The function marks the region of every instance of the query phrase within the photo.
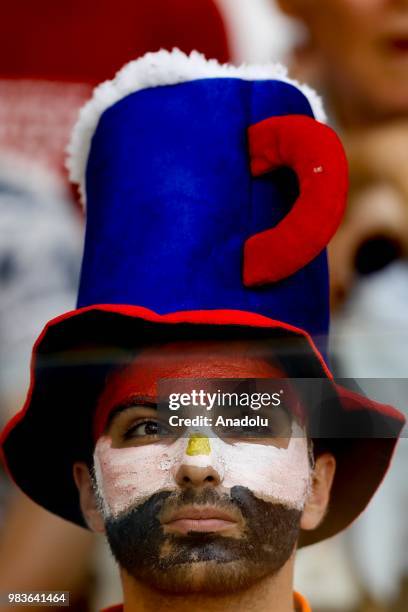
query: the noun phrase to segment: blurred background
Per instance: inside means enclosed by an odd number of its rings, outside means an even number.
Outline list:
[[[407,379],[408,355],[408,2],[404,0],[139,0],[20,0],[3,7],[0,25],[0,426],[21,407],[27,389],[31,347],[47,320],[74,307],[82,244],[83,218],[76,193],[69,186],[64,168],[64,150],[78,111],[97,83],[112,76],[124,63],[147,52],[176,46],[187,52],[196,49],[223,62],[285,62],[292,76],[315,87],[324,99],[330,123],[343,139],[350,164],[351,187],[346,217],[330,248],[332,313],[331,366],[340,377]],[[397,612],[408,611],[408,446],[402,439],[387,479],[364,515],[344,534],[298,553],[295,587],[308,598],[315,612]],[[17,492],[0,468],[0,591],[71,590],[71,610],[93,611],[122,599],[114,565],[102,540],[43,511]],[[401,386],[388,384],[385,399],[403,410],[407,399]]]

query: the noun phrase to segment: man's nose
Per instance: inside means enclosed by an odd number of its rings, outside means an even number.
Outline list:
[[[211,486],[215,487],[219,485],[221,481],[220,473],[213,464],[214,457],[208,437],[201,434],[192,434],[189,439],[184,457],[176,473],[175,478],[178,485],[183,488],[194,487],[198,488]]]
[[[198,488],[203,487],[218,486],[220,483],[220,477],[217,471],[212,466],[200,467],[183,464],[179,468],[176,474],[176,481],[179,486],[183,488],[194,487]]]

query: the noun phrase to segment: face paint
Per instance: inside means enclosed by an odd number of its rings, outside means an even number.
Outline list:
[[[171,444],[154,443],[136,447],[114,448],[111,440],[107,435],[100,438],[96,446],[94,460],[96,481],[105,513],[115,515],[132,506],[136,505],[157,491],[171,491],[177,488],[176,479],[178,470],[181,466],[212,467],[218,475],[222,489],[226,492],[236,486],[246,487],[261,499],[280,502],[299,510],[303,508],[307,496],[311,473],[308,455],[307,440],[304,434],[297,425],[293,423],[292,436],[286,449],[271,445],[243,442],[227,443],[210,432],[204,433],[195,431],[187,438],[180,438]]]
[[[128,573],[154,587],[177,593],[196,592],[221,593],[251,585],[264,576],[275,573],[287,562],[295,547],[299,532],[300,515],[306,499],[311,474],[306,436],[293,421],[292,435],[284,448],[273,444],[225,441],[206,428],[190,428],[185,436],[167,443],[160,441],[142,444],[140,438],[134,446],[114,441],[108,431],[97,440],[94,457],[96,485],[104,513],[107,537],[115,558]],[[198,362],[187,368],[179,352],[168,367],[159,360],[144,367],[135,364],[116,379],[116,388],[107,388],[103,399],[109,398],[103,411],[105,420],[114,405],[119,405],[136,391],[146,397],[155,397],[156,381],[163,377],[176,378],[242,378],[283,377],[281,372],[258,360],[220,355],[216,363]],[[205,507],[226,511],[233,517],[231,529],[186,531],[175,528],[171,512],[181,508],[180,512],[185,513],[187,507],[201,510]],[[204,479],[199,487],[194,484],[194,476],[201,473]],[[217,475],[206,483],[206,474]],[[98,427],[106,427],[102,418]],[[108,396],[113,393],[115,402]]]
[[[170,468],[173,464],[174,458],[170,459],[169,448],[166,444],[149,444],[144,446],[124,448],[113,448],[110,436],[102,436],[97,443],[94,455],[94,466],[96,482],[103,509],[105,516],[117,515],[131,506],[138,504],[158,491],[174,490],[174,482]]]
[[[254,497],[252,493],[243,487],[233,487],[228,495],[210,487],[198,490],[189,487],[176,494],[167,492],[155,493],[139,506],[106,521],[106,532],[112,553],[121,567],[131,576],[155,589],[175,594],[202,593],[209,594],[225,594],[251,586],[266,576],[276,574],[285,564],[293,552],[299,533],[300,511],[275,503],[269,503]],[[192,505],[199,507],[213,506],[217,508],[230,509],[241,516],[244,527],[240,537],[232,537],[211,533],[190,533],[187,537],[163,532],[160,518],[175,509]]]
[[[186,343],[171,343],[162,347],[143,350],[133,362],[120,370],[115,371],[109,376],[105,387],[99,398],[94,417],[94,442],[102,435],[108,421],[111,410],[125,399],[134,396],[142,396],[154,400],[157,396],[157,384],[160,379],[223,378],[285,378],[285,373],[279,366],[258,357],[253,357],[250,351],[251,343],[239,342],[227,344],[214,342],[204,343],[184,342]]]
[[[287,448],[257,443],[240,442],[230,445],[220,441],[219,452],[225,465],[225,474],[223,485],[227,490],[235,486],[242,486],[246,487],[261,499],[278,502],[299,510],[303,509],[309,490],[311,474],[308,452],[307,439],[304,433],[295,425]]]
[[[211,449],[208,437],[203,434],[197,433],[190,436],[186,451],[186,455],[190,456],[203,455],[211,455]]]

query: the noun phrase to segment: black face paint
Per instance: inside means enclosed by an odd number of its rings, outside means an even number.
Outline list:
[[[231,489],[230,495],[218,492],[213,488],[199,490],[187,489],[180,493],[162,492],[153,495],[142,504],[122,513],[117,517],[106,518],[106,533],[113,554],[119,564],[129,575],[159,590],[175,593],[225,593],[247,587],[266,576],[276,574],[288,560],[294,550],[299,535],[301,511],[276,503],[269,503],[258,498],[246,487],[236,486]],[[159,518],[163,512],[179,508],[187,504],[201,505],[208,504],[227,510],[239,510],[243,518],[242,534],[238,537],[228,537],[219,533],[207,533],[192,532],[186,535],[165,533]]]

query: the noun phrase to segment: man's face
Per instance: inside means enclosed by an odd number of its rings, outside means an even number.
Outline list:
[[[271,427],[279,427],[279,437],[271,436],[253,439],[223,437],[207,430],[187,429],[180,436],[171,431],[156,410],[157,384],[160,379],[284,378],[282,370],[263,359],[252,355],[246,343],[236,343],[232,352],[219,344],[208,346],[177,343],[164,346],[158,351],[144,350],[132,364],[110,377],[100,399],[97,414],[102,415],[103,434],[98,437],[94,454],[94,484],[105,523],[105,530],[113,553],[119,564],[128,574],[161,590],[175,592],[216,592],[247,587],[265,576],[278,572],[292,555],[298,537],[300,519],[309,488],[311,475],[307,440],[289,414],[280,409],[275,410]],[[291,435],[296,427],[299,435]]]

